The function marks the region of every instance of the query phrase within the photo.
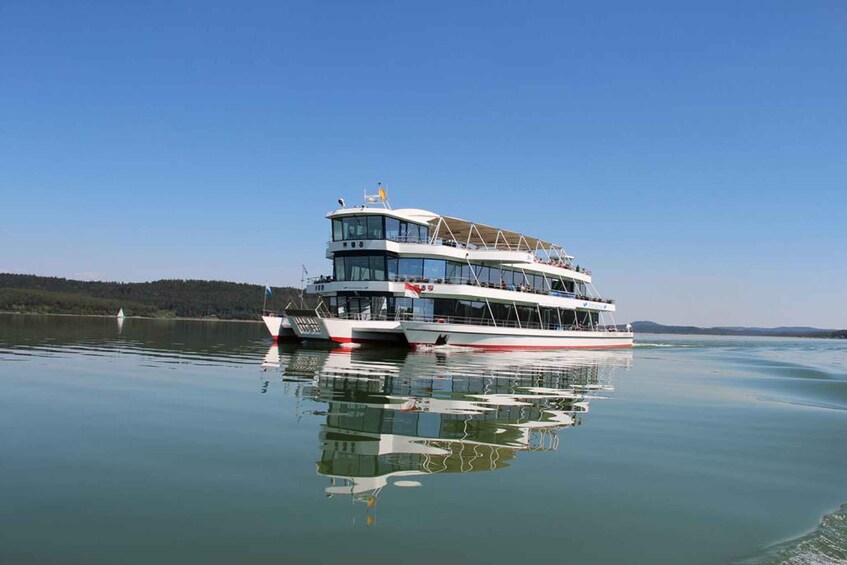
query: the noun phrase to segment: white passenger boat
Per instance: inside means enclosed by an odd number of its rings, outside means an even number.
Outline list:
[[[620,348],[632,347],[633,332],[617,327],[614,321],[615,302],[600,296],[593,285],[591,273],[574,262],[561,246],[528,235],[418,209],[391,209],[381,186],[377,195],[365,195],[365,204],[354,207],[343,206],[327,215],[333,227],[326,255],[333,263],[333,275],[310,279],[305,292],[321,296],[322,306],[316,310],[287,310],[293,332],[301,339],[327,340],[338,343],[407,343],[413,346],[454,346],[497,349]]]

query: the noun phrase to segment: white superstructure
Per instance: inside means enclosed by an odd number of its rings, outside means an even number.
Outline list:
[[[333,275],[311,279],[305,292],[321,296],[323,306],[316,311],[288,311],[293,331],[302,339],[319,339],[342,343],[405,342],[415,346],[442,345],[493,348],[615,348],[632,346],[632,332],[618,331],[612,318],[615,302],[600,297],[592,285],[591,272],[577,265],[562,247],[527,235],[418,209],[390,209],[382,191],[380,196],[366,196],[365,206],[342,207],[326,215],[333,225],[325,256],[333,262]]]

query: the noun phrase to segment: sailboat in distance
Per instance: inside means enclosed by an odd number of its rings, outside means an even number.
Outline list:
[[[123,309],[121,308],[118,313],[116,317],[119,319],[124,319],[125,317],[125,315]]]

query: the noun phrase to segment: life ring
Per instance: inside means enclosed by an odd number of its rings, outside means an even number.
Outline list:
[[[437,323],[442,324],[446,323],[446,320],[442,318],[438,318],[436,321]]]

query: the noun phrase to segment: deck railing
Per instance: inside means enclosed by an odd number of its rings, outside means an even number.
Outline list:
[[[434,278],[424,277],[394,275],[385,278],[387,282],[406,282],[417,285],[436,284],[461,285],[512,291],[517,292],[568,298],[579,300],[610,304],[615,304],[614,299],[595,297],[562,290],[541,290],[526,284],[491,283],[465,277]],[[335,282],[386,282],[384,281],[336,281],[332,276],[320,276],[307,279],[308,284],[323,284]]]
[[[409,312],[399,312],[395,314],[346,313],[330,316],[336,319],[364,321],[396,321],[400,322],[407,321],[450,324],[471,325],[508,328],[546,330],[614,332],[618,330],[615,326],[597,325],[593,326],[578,324],[560,324],[556,321],[547,324],[535,321],[499,320],[494,321],[491,317],[476,317],[446,316],[423,314],[417,314]]]
[[[614,326],[597,325],[593,326],[578,324],[560,324],[556,321],[548,323],[533,321],[503,320],[493,320],[489,317],[475,317],[443,316],[423,314],[411,314],[399,313],[396,318],[401,321],[409,321],[445,324],[478,325],[496,327],[524,329],[556,330],[561,331],[596,331],[600,332],[617,331]]]
[[[534,251],[527,249],[516,249],[480,246],[472,243],[465,243],[449,239],[436,239],[406,236],[393,236],[382,239],[363,238],[359,239],[338,240],[343,242],[368,241],[390,241],[398,243],[410,243],[414,244],[451,247],[459,249],[478,251],[516,251],[532,254],[535,263],[552,266],[588,275],[591,276],[591,270],[572,263],[568,260],[556,259],[544,259],[537,256]],[[338,241],[330,240],[327,244],[338,243]]]

